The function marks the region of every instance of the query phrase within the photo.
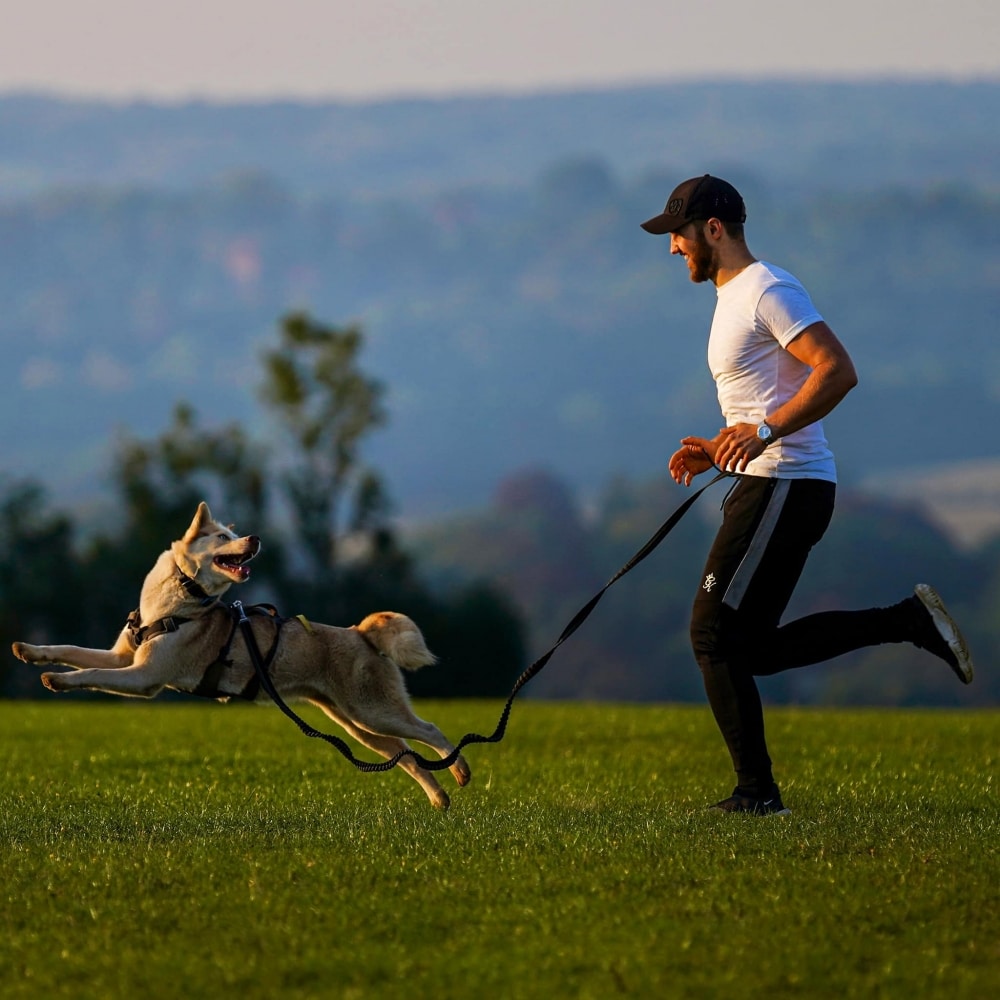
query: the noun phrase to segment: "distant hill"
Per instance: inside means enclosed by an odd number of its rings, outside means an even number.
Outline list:
[[[1000,537],[1000,458],[979,459],[928,465],[909,470],[903,469],[887,476],[872,475],[859,485],[871,494],[892,499],[918,499],[926,511],[959,546],[973,551],[985,541]]]
[[[161,431],[176,400],[189,400],[208,421],[240,421],[266,436],[254,396],[259,354],[285,310],[305,307],[326,323],[360,321],[368,339],[363,362],[387,387],[390,424],[373,442],[368,457],[383,471],[403,517],[424,517],[484,502],[500,478],[523,466],[548,467],[585,495],[616,473],[656,474],[680,435],[717,428],[719,418],[703,355],[712,291],[692,286],[666,246],[637,229],[681,177],[706,168],[730,176],[749,198],[751,248],[799,273],[860,364],[862,384],[827,424],[847,482],[933,462],[997,457],[999,341],[995,334],[1000,276],[1000,84],[839,84],[692,85],[561,95],[344,105],[113,106],[14,96],[0,98],[0,331],[8,379],[0,410],[6,434],[0,473],[37,478],[75,503],[94,496],[118,427],[143,435]]]
[[[138,185],[182,189],[250,169],[267,173],[296,192],[341,197],[427,194],[469,186],[526,186],[554,160],[597,156],[624,178],[650,171],[675,176],[704,170],[733,173],[797,193],[918,187],[952,181],[995,189],[998,181],[997,124],[1000,119],[1000,82],[891,82],[845,83],[784,80],[772,82],[689,83],[553,94],[336,103],[176,104],[70,102],[30,95],[0,96],[0,185],[4,199],[58,185],[72,187]]]

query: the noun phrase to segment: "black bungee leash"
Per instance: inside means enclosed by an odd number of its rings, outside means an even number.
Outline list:
[[[516,681],[503,709],[494,732],[488,736],[470,732],[463,737],[446,757],[432,760],[424,757],[412,749],[405,750],[382,762],[372,762],[357,758],[348,744],[339,737],[317,730],[293,711],[279,695],[272,681],[253,632],[250,620],[241,601],[233,602],[232,607],[238,617],[238,624],[244,636],[248,651],[262,688],[280,710],[296,724],[304,735],[328,742],[360,771],[367,773],[388,771],[395,767],[404,756],[411,756],[417,765],[428,771],[447,769],[455,763],[464,747],[471,744],[496,743],[503,739],[514,699],[523,687],[543,669],[559,646],[574,634],[592,612],[608,589],[652,553],[702,494],[721,479],[730,477],[734,474],[721,470],[712,480],[685,500],[642,546],[574,616],[552,647],[530,665]]]

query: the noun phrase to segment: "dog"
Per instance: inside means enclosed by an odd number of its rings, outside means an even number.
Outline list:
[[[54,692],[85,688],[125,696],[152,698],[166,688],[227,699],[235,696],[265,702],[272,700],[255,686],[256,673],[243,637],[237,634],[233,610],[219,600],[233,584],[248,581],[250,563],[262,546],[258,536],[240,536],[214,519],[206,502],[200,504],[186,533],[159,556],[142,587],[139,605],[110,650],[14,642],[13,654],[26,663],[71,666],[75,672],[44,672],[41,683]],[[249,615],[258,647],[270,656],[269,675],[280,698],[315,704],[358,742],[388,759],[409,748],[408,738],[423,743],[445,758],[455,749],[438,728],[414,715],[400,669],[413,670],[436,662],[415,622],[403,614],[383,610],[368,616],[358,625],[344,628],[263,614]],[[433,807],[447,810],[450,799],[433,774],[405,755],[398,765],[422,787]],[[460,787],[472,780],[469,766],[460,755],[449,769]]]

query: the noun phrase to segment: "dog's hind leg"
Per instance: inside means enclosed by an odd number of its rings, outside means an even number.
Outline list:
[[[372,733],[361,728],[345,718],[331,706],[318,700],[310,699],[345,730],[355,740],[387,759],[394,757],[400,752],[411,749],[404,740],[397,737]],[[434,807],[443,811],[449,809],[450,799],[432,773],[420,767],[411,756],[404,756],[397,764],[422,787],[431,803]]]
[[[406,704],[405,709],[398,704],[393,711],[384,711],[387,706],[367,707],[362,720],[358,720],[356,724],[371,733],[378,735],[387,735],[419,742],[433,749],[442,759],[447,757],[454,751],[455,747],[434,724],[421,719]],[[471,770],[465,759],[460,755],[449,769],[457,783],[461,787],[467,785],[471,779]]]

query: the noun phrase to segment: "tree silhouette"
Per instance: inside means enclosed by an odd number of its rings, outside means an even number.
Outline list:
[[[384,518],[387,505],[378,475],[359,464],[359,447],[365,435],[385,421],[381,384],[362,373],[357,361],[363,338],[356,326],[340,329],[319,324],[305,313],[295,312],[282,319],[280,347],[265,353],[261,396],[292,443],[291,460],[285,463],[280,479],[296,529],[300,559],[305,559],[318,583],[334,584],[338,560],[338,541],[344,526],[359,530],[374,529]]]

